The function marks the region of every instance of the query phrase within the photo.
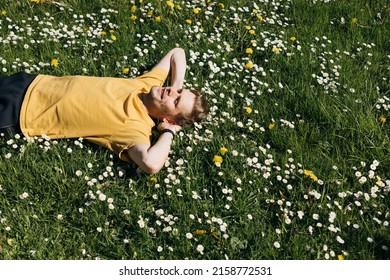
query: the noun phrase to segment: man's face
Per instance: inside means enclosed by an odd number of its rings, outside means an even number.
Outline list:
[[[195,100],[195,95],[190,91],[186,89],[177,89],[170,87],[163,87],[155,86],[151,88],[151,89],[149,94],[145,94],[143,100],[146,107],[150,116],[161,120],[164,118],[171,119],[176,115],[180,113],[184,115],[190,115],[194,106]]]

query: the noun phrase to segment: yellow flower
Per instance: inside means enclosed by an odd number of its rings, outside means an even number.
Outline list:
[[[338,260],[344,260],[344,256],[342,255],[338,255]]]
[[[151,181],[155,183],[157,183],[157,181],[158,181],[156,177],[151,177],[150,180]]]
[[[251,11],[255,14],[259,13],[258,12],[258,10],[256,9],[254,9]]]
[[[1,16],[2,14],[3,16],[7,14],[6,10],[2,10],[1,12]]]
[[[245,27],[247,30],[251,30],[251,26],[247,26],[249,25],[245,26]]]
[[[31,2],[36,3],[38,4],[43,3],[46,1],[44,0],[30,0]]]
[[[245,109],[248,114],[252,113],[252,108],[249,107],[245,107]]]
[[[105,31],[101,31],[101,35],[104,36],[108,33]]]
[[[123,74],[128,74],[129,72],[129,68],[123,68],[122,71]]]
[[[253,67],[253,62],[249,61],[245,64],[245,68],[250,69],[254,68]]]
[[[262,16],[260,15],[257,16],[257,17],[259,21],[263,21],[264,20]]]
[[[131,12],[134,13],[135,13],[136,9],[137,11],[137,6],[135,5],[134,4],[131,8]]]
[[[253,49],[251,48],[246,48],[246,53],[248,54],[252,54],[253,53]]]
[[[272,123],[270,124],[269,124],[268,128],[271,130],[275,128],[277,126],[273,123]]]
[[[219,7],[222,9],[226,8],[225,7],[223,3],[219,3]]]
[[[112,34],[111,36],[111,40],[116,41],[117,40],[116,36]]]
[[[175,6],[177,10],[181,10],[183,8],[179,5],[181,4],[176,4],[176,6]]]
[[[194,14],[199,14],[199,12],[200,12],[198,8],[194,8],[193,10]]]
[[[296,37],[295,36],[291,36],[293,37],[290,37],[291,42],[292,41],[296,41]]]
[[[153,10],[149,10],[148,13],[147,13],[150,18],[153,14],[155,12]]]
[[[161,22],[161,16],[156,16],[155,19],[156,22]]]
[[[255,30],[251,29],[250,31],[249,29],[249,33],[252,35],[255,35],[256,34]]]
[[[174,4],[172,1],[166,1],[166,3],[169,7],[174,8],[175,5]]]
[[[358,22],[358,19],[356,18],[352,18],[351,22],[354,24]]]
[[[220,149],[220,153],[223,155],[228,152],[228,149],[224,147],[221,147]]]
[[[137,16],[135,15],[133,15],[129,18],[133,21],[135,21],[137,18]]]
[[[192,20],[191,19],[187,19],[186,22],[188,24],[192,24]]]
[[[272,51],[276,54],[278,54],[280,51],[281,50],[277,47],[273,47]]]
[[[221,163],[223,162],[223,158],[221,156],[215,155],[213,158],[213,162],[216,163],[222,164]]]
[[[305,169],[304,171],[304,175],[311,178],[313,181],[318,181],[318,178],[312,171],[308,170]]]
[[[59,63],[58,59],[53,58],[51,61],[51,64],[49,64],[53,67],[57,67],[59,64]]]
[[[382,123],[386,123],[387,120],[385,116],[383,115],[382,114],[379,118],[379,121]]]

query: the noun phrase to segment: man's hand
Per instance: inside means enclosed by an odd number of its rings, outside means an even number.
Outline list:
[[[181,126],[173,124],[171,124],[167,122],[161,122],[158,124],[158,128],[161,132],[161,130],[168,129],[172,130],[175,134],[179,131],[181,130]]]

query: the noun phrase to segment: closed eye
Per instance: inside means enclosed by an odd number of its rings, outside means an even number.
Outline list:
[[[181,96],[180,96],[176,98],[174,102],[175,106],[176,108],[181,98]]]

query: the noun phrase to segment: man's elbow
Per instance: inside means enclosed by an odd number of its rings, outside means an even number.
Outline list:
[[[152,163],[145,162],[144,166],[140,168],[148,174],[152,175],[156,174],[161,170],[163,166],[161,165],[156,164]]]

